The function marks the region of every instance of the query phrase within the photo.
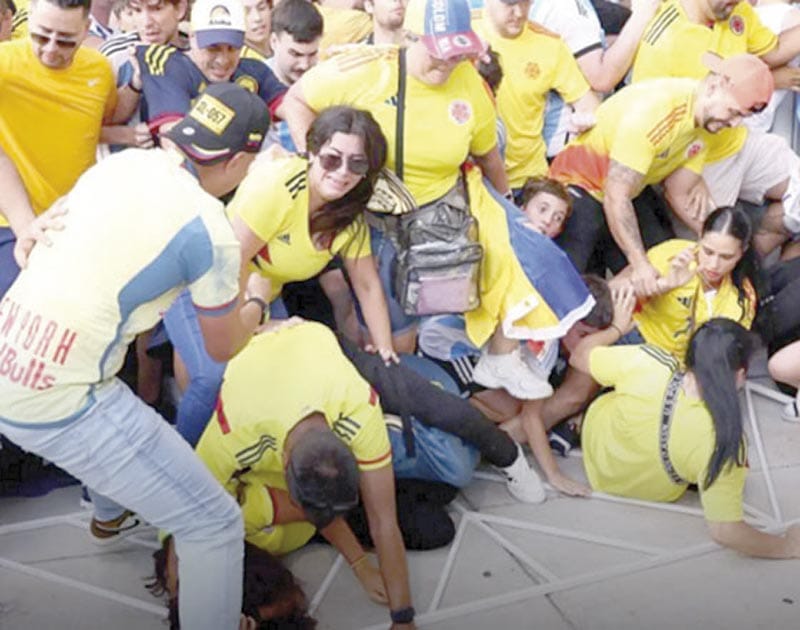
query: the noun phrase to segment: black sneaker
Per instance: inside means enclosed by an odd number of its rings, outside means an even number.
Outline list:
[[[563,457],[567,457],[570,451],[580,445],[580,440],[579,435],[574,426],[570,421],[564,421],[555,426],[548,434],[549,442],[551,449]]]

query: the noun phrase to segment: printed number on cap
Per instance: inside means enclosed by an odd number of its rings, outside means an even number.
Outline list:
[[[203,94],[200,98],[191,112],[190,116],[212,132],[218,136],[223,133],[234,117],[234,111],[219,100],[207,94]]]

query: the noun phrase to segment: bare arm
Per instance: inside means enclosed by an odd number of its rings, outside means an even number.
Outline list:
[[[508,180],[504,165],[496,145],[492,150],[481,156],[473,155],[472,157],[481,169],[483,173],[489,180],[497,191],[501,194],[506,195],[510,190]]]
[[[611,326],[584,337],[579,341],[569,358],[569,365],[582,373],[591,376],[590,365],[590,355],[593,349],[600,346],[608,346],[614,344],[620,337],[631,329],[633,309],[636,303],[635,295],[630,287],[612,291],[612,298],[614,305],[614,314]]]
[[[577,59],[579,66],[593,89],[599,92],[609,92],[622,80],[630,68],[640,41],[647,25],[655,14],[661,4],[662,0],[635,0],[632,4],[632,13],[619,35],[606,50],[597,49],[583,55]]]
[[[412,605],[405,549],[397,521],[395,495],[394,475],[390,465],[377,470],[362,472],[360,476],[360,490],[366,511],[370,531],[379,558],[380,568],[386,587],[391,610],[399,610]]]
[[[712,539],[719,544],[747,555],[764,558],[781,559],[796,558],[800,557],[800,526],[796,525],[789,528],[784,536],[778,536],[759,531],[742,521],[732,522],[709,522],[708,525]]]
[[[785,65],[800,53],[800,24],[784,31],[778,36],[778,45],[767,53],[760,57],[763,61],[773,68]]]
[[[384,360],[397,360],[392,343],[392,335],[387,304],[380,279],[377,272],[372,256],[365,256],[357,259],[344,258],[344,263],[363,314],[371,336],[372,344]]]
[[[665,196],[671,208],[682,221],[699,236],[702,230],[702,224],[710,209],[711,202],[710,193],[704,181],[700,175],[686,168],[680,168],[667,177],[664,181]]]
[[[244,346],[260,323],[262,316],[261,306],[254,302],[245,303],[241,293],[237,298],[237,302],[233,309],[224,315],[220,316],[203,315],[202,311],[198,311],[198,320],[208,354],[216,361],[223,362],[229,360]],[[258,295],[263,301],[268,301],[269,295],[262,292]]]
[[[566,494],[574,496],[587,496],[592,492],[588,487],[563,474],[560,470],[551,449],[542,417],[542,411],[545,400],[528,400],[523,403],[520,419],[529,445],[537,462],[551,485],[558,490]]]
[[[654,293],[659,275],[647,258],[632,200],[640,191],[643,185],[644,175],[614,160],[611,160],[604,191],[604,210],[611,234],[623,252],[633,268],[631,279],[639,295],[648,295]]]
[[[279,115],[287,122],[290,132],[292,138],[299,153],[306,151],[306,134],[316,116],[316,112],[308,105],[303,94],[302,87],[302,81],[297,81],[289,90],[285,95],[279,109]]]
[[[19,238],[25,229],[34,220],[34,213],[26,190],[15,164],[0,146],[0,188],[3,192],[0,196],[0,213],[7,219],[12,230]]]

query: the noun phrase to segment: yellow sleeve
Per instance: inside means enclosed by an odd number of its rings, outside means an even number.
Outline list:
[[[461,64],[466,67],[470,84],[470,102],[474,110],[474,118],[476,122],[470,145],[470,151],[471,155],[483,156],[493,149],[497,144],[497,133],[496,126],[497,112],[493,98],[490,94],[489,89],[476,70],[473,65]]]
[[[747,471],[747,467],[734,465],[725,467],[708,490],[703,490],[703,485],[706,473],[706,468],[703,469],[703,474],[698,480],[701,502],[706,520],[714,522],[735,522],[743,519],[743,494]]]
[[[359,376],[347,389],[346,410],[345,416],[334,423],[334,431],[348,443],[361,471],[377,470],[392,464],[392,454],[387,431],[377,393],[370,385]],[[337,424],[344,420],[350,429],[343,425],[344,431],[337,431]]]
[[[218,416],[215,410],[195,449],[198,456],[214,477],[229,493],[233,494],[235,489],[235,483],[231,482],[233,476],[240,468],[234,453],[227,448],[221,431]]]
[[[370,46],[361,46],[356,49],[339,54],[315,66],[305,73],[300,80],[303,98],[311,109],[316,112],[328,106],[360,102],[360,96],[371,90],[385,79],[382,75],[383,71],[392,74],[394,84],[397,80],[397,75],[387,64],[397,64],[397,56]],[[377,64],[372,62],[383,58],[383,63]]]
[[[778,36],[765,26],[752,6],[748,3],[740,3],[737,7],[737,12],[740,12],[746,23],[747,41],[747,52],[754,55],[759,56],[766,54],[776,47],[778,43]]]
[[[291,194],[286,184],[287,169],[285,164],[279,166],[275,163],[264,162],[250,171],[238,188],[226,211],[230,217],[239,216],[255,235],[266,244],[280,232],[294,204]]]
[[[580,69],[575,58],[563,40],[559,38],[554,48],[555,58],[555,70],[553,87],[566,103],[573,103],[585,95],[589,91],[590,86]]]
[[[651,264],[663,275],[669,271],[671,261],[678,253],[695,244],[693,241],[681,239],[670,239],[652,247],[647,252],[647,256]]]
[[[254,479],[242,484],[237,497],[242,511],[245,530],[245,537],[249,539],[261,532],[264,528],[272,525],[275,519],[275,511],[272,498],[266,486]]]
[[[340,254],[342,258],[353,259],[363,258],[372,255],[369,229],[363,217],[359,217],[344,230],[336,236],[332,245],[331,250],[333,254]]]
[[[630,371],[634,363],[639,363],[638,358],[639,353],[638,346],[616,346],[608,347],[600,346],[591,350],[589,357],[590,374],[601,386],[612,386],[622,379],[626,373]]]

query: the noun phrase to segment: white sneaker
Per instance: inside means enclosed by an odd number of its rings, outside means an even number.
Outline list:
[[[798,402],[795,400],[785,405],[782,409],[781,414],[781,418],[785,421],[793,423],[800,423],[800,411],[798,407]]]
[[[512,464],[506,467],[496,467],[504,475],[509,493],[520,502],[536,504],[546,501],[546,492],[538,475],[530,466],[520,445],[517,444],[518,455]]]
[[[518,348],[510,354],[494,355],[484,350],[473,372],[473,381],[488,388],[504,388],[513,396],[521,400],[532,400],[546,398],[553,394],[553,389],[547,380],[536,374],[529,368],[521,358]]]

